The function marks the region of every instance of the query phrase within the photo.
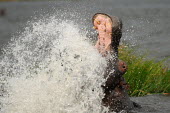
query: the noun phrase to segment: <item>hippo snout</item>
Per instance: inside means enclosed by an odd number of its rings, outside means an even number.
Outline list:
[[[118,65],[118,69],[121,74],[123,74],[127,71],[128,67],[126,63],[124,61],[120,60],[118,60],[117,67]]]

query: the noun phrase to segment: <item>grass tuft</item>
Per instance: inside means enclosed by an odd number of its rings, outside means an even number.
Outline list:
[[[166,60],[164,60],[157,62],[153,59],[149,60],[146,60],[146,55],[140,56],[138,56],[134,54],[134,50],[129,48],[125,46],[120,46],[119,49],[119,58],[124,61],[128,64],[128,70],[124,76],[126,80],[130,85],[131,89],[130,87],[129,95],[132,96],[143,96],[148,94],[159,93],[170,93],[170,71],[166,66],[165,68],[164,61]]]

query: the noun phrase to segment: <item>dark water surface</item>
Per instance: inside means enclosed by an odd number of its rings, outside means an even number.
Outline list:
[[[88,34],[92,35],[91,34],[95,31],[92,30],[91,18],[94,13],[101,12],[106,13],[120,17],[123,21],[124,25],[124,32],[123,36],[122,41],[127,42],[131,45],[139,48],[139,51],[149,51],[151,57],[153,57],[159,60],[170,56],[170,26],[169,22],[170,18],[170,1],[168,0],[108,0],[69,0],[64,1],[55,0],[57,1],[45,2],[0,2],[0,9],[6,9],[6,15],[0,17],[0,49],[2,49],[10,40],[12,36],[17,35],[17,32],[22,32],[27,21],[31,20],[36,17],[38,18],[43,15],[49,16],[54,14],[59,11],[68,14],[72,13],[78,15],[78,16],[74,18],[79,18],[77,22],[80,26],[86,26],[88,30],[93,32]],[[170,113],[170,97],[161,95],[152,95],[144,97],[136,97],[138,98],[133,97],[132,100],[142,105],[145,108],[140,112],[144,113],[148,112],[159,113]],[[82,23],[81,18],[84,18]]]
[[[136,102],[141,105],[142,105],[142,108],[138,110],[136,110],[140,113],[170,113],[170,96],[166,96],[161,94],[156,94],[158,95],[150,95],[142,97],[133,97],[130,99]]]
[[[129,0],[103,0],[105,1],[99,0],[73,0],[63,1],[58,0],[50,2],[0,2],[0,8],[6,8],[6,15],[0,17],[0,48],[2,48],[10,39],[16,31],[21,31],[26,22],[34,17],[39,17],[39,15],[50,15],[59,10],[64,11],[68,13],[79,13],[79,17],[74,18],[82,18],[87,19],[82,23],[86,23],[84,25],[88,26],[89,30],[91,30],[91,18],[94,13],[101,12],[108,13],[119,17],[123,20],[124,26],[124,31],[123,40],[130,43],[131,45],[135,45],[139,46],[140,50],[144,50],[144,51],[148,50],[150,52],[150,56],[155,57],[158,59],[162,59],[170,56],[170,52],[169,50],[170,46],[169,41],[170,43],[170,31],[169,33],[170,26],[169,22],[170,18],[170,1],[168,0]]]

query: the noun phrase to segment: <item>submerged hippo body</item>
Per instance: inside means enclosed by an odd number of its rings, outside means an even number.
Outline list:
[[[106,58],[107,62],[107,67],[105,72],[104,77],[106,80],[105,84],[102,86],[105,95],[102,101],[102,104],[107,107],[108,107],[110,112],[114,111],[117,112],[124,110],[128,111],[134,108],[134,105],[132,101],[131,102],[127,92],[128,86],[123,76],[127,69],[127,67],[126,63],[118,59],[118,48],[121,36],[122,36],[122,24],[121,20],[116,17],[110,17],[109,15],[101,13],[98,13],[93,16],[92,20],[94,27],[98,32],[98,40],[95,46],[96,48],[102,56]]]
[[[106,82],[103,87],[105,96],[104,97],[102,101],[104,106],[109,107],[109,110],[112,111],[118,112],[122,110],[124,110],[128,111],[134,108],[133,103],[130,99],[127,92],[128,86],[123,76],[123,73],[117,68],[121,65],[118,63],[121,61],[119,61],[115,63],[117,64],[117,66],[116,64],[114,68],[109,67],[111,66],[109,64],[107,68],[107,73],[105,73]],[[112,74],[111,69],[115,70],[114,71]]]

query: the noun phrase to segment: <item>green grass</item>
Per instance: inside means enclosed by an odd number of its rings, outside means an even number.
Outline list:
[[[157,62],[153,59],[149,60],[143,59],[146,58],[146,55],[140,56],[138,56],[134,54],[134,50],[124,46],[120,46],[119,49],[119,58],[124,61],[128,64],[128,70],[126,74],[124,76],[126,80],[130,85],[129,95],[132,96],[143,96],[148,94],[159,93],[170,93],[170,71],[166,66],[165,68],[164,61],[166,60],[164,60]]]

